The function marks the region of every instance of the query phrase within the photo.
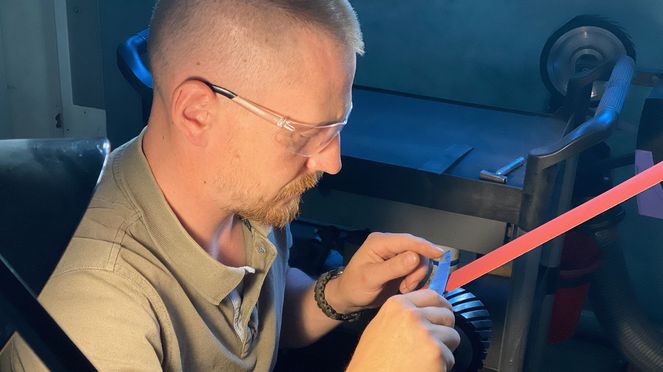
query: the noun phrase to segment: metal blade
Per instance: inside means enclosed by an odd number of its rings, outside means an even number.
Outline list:
[[[442,296],[444,294],[450,270],[451,252],[446,250],[442,258],[439,262],[438,267],[434,274],[430,284],[429,288],[435,291]]]

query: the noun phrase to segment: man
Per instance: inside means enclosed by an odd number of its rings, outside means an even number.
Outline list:
[[[301,193],[315,185],[322,173],[336,174],[340,169],[340,132],[351,110],[351,90],[357,54],[364,49],[355,13],[346,0],[161,0],[155,7],[151,28],[149,52],[154,81],[154,103],[145,132],[115,151],[76,235],[39,299],[99,370],[181,370],[266,371],[273,368],[278,348],[309,345],[359,310],[384,305],[365,331],[349,365],[348,371],[446,370],[453,365],[452,350],[460,343],[448,302],[430,290],[411,292],[425,276],[428,258],[440,257],[441,251],[429,242],[408,235],[372,234],[340,275],[325,275],[317,287],[305,274],[287,265],[290,241],[287,225],[297,214]],[[3,370],[37,370],[42,366],[18,336],[4,349],[0,365]]]

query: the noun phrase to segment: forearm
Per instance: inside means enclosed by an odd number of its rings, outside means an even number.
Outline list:
[[[301,347],[306,346],[316,341],[341,323],[326,316],[317,305],[314,296],[314,281],[307,275],[298,269],[289,268],[287,276],[284,307],[283,324],[281,334],[281,346],[286,347]],[[325,297],[328,303],[338,312],[349,312],[337,301],[336,288],[337,281],[333,279],[328,282],[325,291]]]

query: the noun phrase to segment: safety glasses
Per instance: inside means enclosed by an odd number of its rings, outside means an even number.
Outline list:
[[[309,157],[320,152],[334,140],[340,133],[347,123],[352,108],[352,104],[343,121],[333,123],[311,124],[299,122],[277,113],[263,106],[241,97],[228,89],[203,81],[207,85],[216,93],[233,101],[245,109],[282,129],[276,136],[276,140],[293,153],[300,156]]]

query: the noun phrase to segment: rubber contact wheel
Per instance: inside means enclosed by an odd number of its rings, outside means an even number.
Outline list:
[[[461,337],[461,343],[454,353],[456,361],[453,371],[459,372],[468,371],[477,371],[482,368],[489,348],[492,331],[492,323],[489,312],[481,301],[471,293],[461,288],[459,288],[445,294],[445,298],[449,301],[452,306],[456,319],[455,327]]]

